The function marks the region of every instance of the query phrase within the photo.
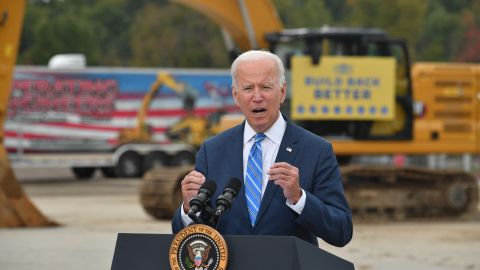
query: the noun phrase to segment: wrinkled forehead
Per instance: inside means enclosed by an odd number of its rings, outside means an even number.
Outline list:
[[[235,72],[235,79],[239,81],[255,83],[266,82],[273,82],[278,80],[278,71],[274,62],[269,59],[256,59],[258,60],[246,61],[239,63]]]

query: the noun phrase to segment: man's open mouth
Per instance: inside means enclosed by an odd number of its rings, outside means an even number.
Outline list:
[[[259,109],[254,109],[251,111],[255,114],[261,114],[267,111],[265,110],[267,109],[261,108],[257,108]]]

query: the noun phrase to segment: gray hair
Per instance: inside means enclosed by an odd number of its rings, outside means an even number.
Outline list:
[[[246,52],[245,52],[238,56],[233,62],[231,66],[232,87],[235,87],[236,83],[236,77],[237,67],[239,63],[244,61],[264,59],[268,59],[275,62],[277,69],[278,83],[281,88],[285,82],[285,71],[284,66],[280,58],[276,55],[268,51],[264,50],[251,50]]]

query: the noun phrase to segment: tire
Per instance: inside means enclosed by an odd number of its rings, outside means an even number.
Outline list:
[[[95,172],[95,168],[91,167],[73,167],[72,170],[73,173],[77,179],[84,180],[90,179],[94,174]]]
[[[124,178],[137,178],[142,176],[143,172],[142,159],[140,155],[133,151],[129,151],[122,154],[119,159],[117,165],[116,163],[115,169],[117,176]]]
[[[163,168],[168,166],[168,156],[164,153],[160,152],[156,151],[158,152],[153,152],[148,154],[145,158],[143,164],[144,162],[144,172],[150,171],[150,170],[159,168]]]
[[[114,167],[102,167],[101,170],[102,176],[106,178],[116,178],[117,176],[116,172]]]
[[[140,203],[147,214],[156,219],[162,220],[167,219],[171,219],[174,214],[176,209],[182,204],[181,182],[185,175],[189,173],[194,168],[178,167],[176,168],[170,168],[154,169],[146,172],[139,187]]]
[[[177,166],[192,165],[195,163],[195,155],[189,152],[180,152],[174,156],[171,162],[172,167],[173,166]]]

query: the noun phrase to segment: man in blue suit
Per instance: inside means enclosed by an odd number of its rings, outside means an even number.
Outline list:
[[[350,210],[344,195],[338,164],[330,143],[318,136],[286,120],[280,112],[280,107],[286,96],[286,84],[283,64],[279,57],[269,52],[253,50],[243,53],[232,63],[232,96],[246,118],[243,123],[205,141],[197,154],[195,170],[189,173],[182,181],[183,204],[177,211],[172,221],[172,229],[175,234],[191,222],[188,213],[190,200],[197,195],[199,189],[206,179],[216,181],[219,188],[211,198],[216,198],[223,192],[223,188],[232,177],[244,179],[244,183],[230,210],[220,217],[216,228],[220,233],[228,235],[281,235],[295,236],[318,246],[317,236],[334,246],[345,246],[352,238],[352,223]]]

